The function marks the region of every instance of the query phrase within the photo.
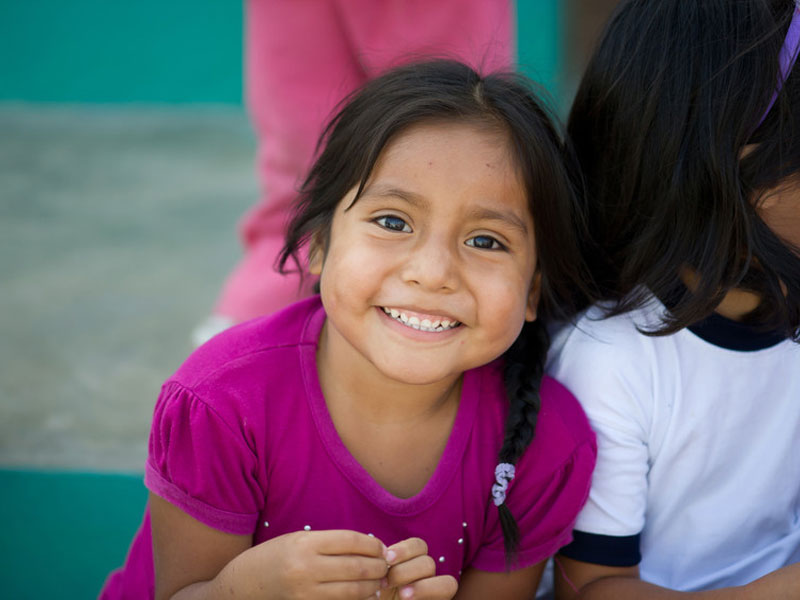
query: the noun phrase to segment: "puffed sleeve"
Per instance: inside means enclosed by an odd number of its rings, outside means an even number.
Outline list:
[[[542,391],[565,401],[568,410],[559,412],[553,408],[553,401],[544,404],[534,441],[517,464],[517,473],[507,493],[506,503],[519,526],[520,538],[517,561],[511,568],[524,568],[546,559],[572,540],[573,525],[588,496],[597,453],[595,438],[582,411],[570,393],[557,382],[549,379]],[[492,505],[489,510],[490,534],[472,564],[475,568],[487,571],[501,571],[506,569],[502,532],[499,526],[498,509]]]
[[[145,471],[145,483],[149,490],[208,526],[229,533],[243,535],[253,533],[266,494],[257,480],[257,458],[233,424],[227,423],[217,411],[188,389],[173,381],[166,383],[156,404],[149,443],[149,454]]]

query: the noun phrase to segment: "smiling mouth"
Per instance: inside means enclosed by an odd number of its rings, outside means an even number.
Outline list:
[[[444,318],[436,318],[432,319],[426,318],[421,319],[416,316],[410,316],[401,310],[393,308],[382,307],[383,311],[389,316],[400,323],[408,327],[418,330],[428,332],[441,332],[453,329],[461,325],[461,323],[457,321]]]

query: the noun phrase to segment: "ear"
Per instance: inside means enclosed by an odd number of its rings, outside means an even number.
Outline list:
[[[316,233],[312,238],[309,244],[308,265],[308,270],[310,274],[317,276],[321,274],[324,261],[324,250],[318,235]]]
[[[537,270],[533,278],[528,296],[527,302],[526,313],[525,317],[526,321],[535,321],[537,317],[537,313],[541,292],[541,272]]]

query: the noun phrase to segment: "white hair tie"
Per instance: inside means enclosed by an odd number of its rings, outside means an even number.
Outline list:
[[[506,494],[509,484],[515,475],[515,465],[508,463],[499,463],[495,469],[495,476],[496,482],[492,487],[492,493],[493,501],[496,506],[499,506],[505,502]]]

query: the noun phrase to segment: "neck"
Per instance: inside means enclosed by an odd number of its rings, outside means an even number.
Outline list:
[[[760,295],[750,291],[737,288],[731,290],[725,295],[720,303],[715,310],[717,314],[737,322],[742,321],[745,317],[759,306],[761,299]],[[686,268],[681,272],[681,278],[689,290],[693,292],[697,290],[699,283],[699,277],[693,270]]]
[[[720,304],[715,311],[719,314],[734,321],[742,321],[744,317],[757,308],[760,303],[761,299],[759,295],[753,292],[739,289],[734,289],[727,293]]]
[[[399,426],[407,426],[416,422],[423,422],[443,412],[449,412],[458,405],[462,378],[460,374],[431,384],[410,384],[387,377],[355,352],[331,352],[330,347],[331,333],[327,322],[321,332],[317,353],[317,369],[321,388],[330,412],[355,416],[362,421],[376,424],[389,423]]]

